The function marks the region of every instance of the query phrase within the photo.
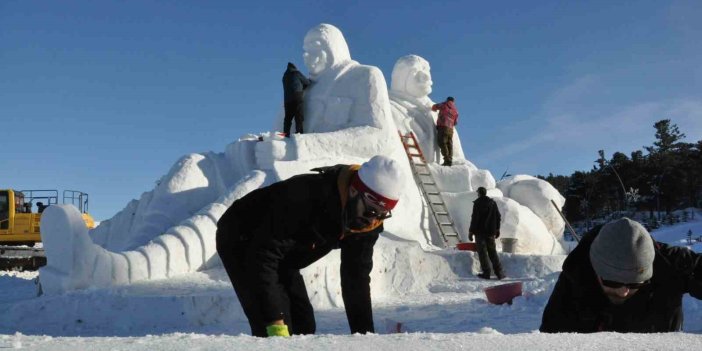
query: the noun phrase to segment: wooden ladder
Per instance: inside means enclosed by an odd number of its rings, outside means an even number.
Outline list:
[[[401,140],[409,160],[415,181],[421,192],[429,208],[435,223],[439,229],[446,248],[454,247],[460,240],[455,226],[424,156],[415,136],[412,131],[403,136],[402,131],[398,131]]]

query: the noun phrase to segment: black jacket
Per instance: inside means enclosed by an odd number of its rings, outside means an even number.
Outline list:
[[[473,208],[469,232],[477,235],[488,236],[494,236],[496,232],[500,229],[501,215],[494,200],[487,196],[481,196],[473,202]]]
[[[310,85],[311,81],[307,78],[291,63],[289,63],[282,79],[284,91],[284,102],[302,101],[304,89]]]
[[[621,305],[611,304],[602,291],[589,259],[589,250],[593,240],[599,232],[599,227],[585,235],[573,252],[566,258],[560,275],[544,311],[540,331],[545,332],[575,332],[586,333],[602,331],[647,333],[681,331],[683,321],[682,298],[685,292],[698,299],[702,298],[702,260],[699,255],[685,248],[669,246],[655,241],[655,255],[652,280],[650,284],[642,288]]]
[[[341,171],[349,168],[343,164],[331,167],[323,168],[319,174],[304,174],[255,190],[233,203],[219,220],[217,235],[218,246],[247,245],[247,262],[253,269],[253,284],[263,300],[263,317],[266,321],[280,319],[287,296],[279,281],[279,270],[303,268],[323,257],[334,249],[341,249],[341,265],[340,270],[342,294],[350,327],[352,333],[374,332],[370,291],[370,274],[373,265],[372,258],[374,245],[383,229],[382,225],[369,232],[347,235],[341,241],[342,227],[342,208],[337,180]]]

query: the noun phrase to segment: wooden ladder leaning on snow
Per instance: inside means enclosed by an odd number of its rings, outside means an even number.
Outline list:
[[[413,132],[403,135],[401,131],[397,131],[401,140],[409,160],[415,181],[420,190],[431,213],[435,223],[439,229],[446,248],[453,247],[459,242],[458,232],[450,215],[421,149]]]

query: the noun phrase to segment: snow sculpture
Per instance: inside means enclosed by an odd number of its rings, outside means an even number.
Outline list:
[[[379,69],[352,60],[342,33],[333,25],[321,24],[309,30],[304,40],[305,62],[315,83],[306,92],[306,134],[297,134],[288,139],[272,133],[245,136],[227,146],[223,153],[189,154],[180,159],[151,191],[132,201],[120,212],[88,234],[78,212],[72,207],[52,206],[42,218],[42,234],[46,233],[44,246],[49,265],[40,269],[40,279],[45,293],[53,294],[76,289],[134,283],[141,280],[160,279],[219,266],[218,257],[215,253],[215,236],[217,220],[233,201],[258,188],[317,167],[342,163],[362,163],[378,153],[398,160],[402,166],[406,184],[413,184],[412,174],[396,129],[421,131],[426,148],[436,149],[433,139],[435,115],[429,112],[431,84],[428,62],[413,54],[400,59],[393,73],[392,107],[385,80]],[[385,224],[386,231],[375,247],[379,265],[399,261],[395,256],[413,252],[412,256],[404,256],[405,265],[418,267],[432,260],[432,267],[442,266],[448,262],[434,256],[427,258],[421,253],[440,244],[440,240],[430,229],[428,212],[416,187],[408,186],[392,216]],[[446,197],[449,210],[466,237],[476,187],[483,186],[490,189],[490,195],[500,199],[502,194],[495,186],[495,180],[488,171],[479,169],[464,158],[457,135],[454,143],[456,164],[449,168],[433,164],[432,170]],[[504,211],[503,236],[514,235],[520,239],[519,252],[554,253],[548,246],[554,238],[531,210],[503,197],[498,203]],[[315,306],[339,306],[338,281],[339,255],[336,251],[303,271]],[[425,279],[400,270],[385,269],[382,274],[375,271],[373,280],[398,292],[405,292],[428,288]],[[276,127],[283,126],[282,113]]]
[[[315,112],[308,113],[310,126],[305,127],[311,134],[296,135],[290,140],[266,132],[263,136],[246,136],[228,146],[224,154],[209,153],[187,155],[177,162],[152,191],[143,194],[140,200],[130,202],[125,209],[93,231],[94,244],[85,230],[71,230],[64,225],[52,225],[51,222],[67,224],[73,220],[75,214],[69,208],[62,208],[46,218],[47,235],[58,239],[45,246],[51,264],[40,271],[45,293],[53,293],[92,286],[105,286],[130,283],[142,280],[165,278],[210,267],[218,260],[213,246],[217,220],[231,203],[252,190],[309,170],[314,167],[342,163],[362,163],[375,154],[383,154],[400,160],[407,180],[411,184],[411,172],[392,121],[386,85],[383,75],[376,67],[361,65],[351,59],[343,36],[337,28],[323,24],[311,29],[305,38],[306,61],[316,82],[305,97],[311,101],[306,105]],[[394,220],[387,223],[386,230],[395,233],[395,238],[418,242],[425,248],[432,240],[420,225],[422,208],[417,188],[408,188],[396,210],[407,215],[408,220]],[[338,254],[325,261],[338,267]],[[323,281],[318,288],[311,284],[310,289],[327,289]],[[394,250],[395,245],[385,244],[385,250]]]
[[[256,148],[265,149],[277,149],[272,162],[296,160],[300,161],[325,159],[329,160],[352,156],[367,159],[377,154],[381,151],[394,148],[394,144],[399,143],[392,120],[386,84],[383,74],[377,67],[360,64],[352,59],[345,39],[339,29],[329,24],[320,24],[309,30],[304,39],[303,46],[304,52],[303,57],[313,83],[305,92],[304,103],[305,114],[304,127],[306,134],[294,134],[290,143],[272,138],[271,145],[261,144]],[[282,113],[274,125],[279,129],[282,124]],[[264,168],[273,166],[262,164]],[[271,154],[268,150],[262,154]],[[342,144],[341,140],[350,141]]]
[[[543,224],[557,238],[562,237],[563,222],[549,201],[552,197],[561,208],[565,200],[548,183],[544,185],[531,176],[518,176],[519,184],[504,181],[497,191],[495,180],[489,171],[479,169],[472,163],[465,159],[458,134],[454,132],[454,167],[443,167],[432,164],[430,168],[458,230],[462,240],[467,241],[467,235],[473,203],[477,196],[475,192],[479,186],[490,190],[489,195],[500,203],[504,203],[500,210],[508,211],[507,216],[503,216],[503,233],[506,237],[519,238],[517,252],[543,254],[551,254],[561,252],[561,247],[554,248],[553,240],[542,235]],[[428,96],[432,90],[433,82],[431,78],[429,62],[418,55],[407,55],[398,59],[393,69],[390,94],[394,122],[404,133],[412,131],[417,138],[427,162],[434,163],[441,159],[436,139],[436,124],[437,114],[431,111],[431,107],[434,103]]]
[[[432,82],[429,63],[422,57],[415,55],[406,55],[397,60],[393,69],[390,94],[393,118],[399,129],[404,133],[413,131],[423,152],[427,162],[434,162],[439,159],[439,149],[436,138],[436,125],[437,113],[431,111],[431,107],[434,103],[428,96],[432,91]],[[465,159],[458,135],[456,132],[453,137],[454,153],[454,159]]]
[[[527,175],[517,175],[501,181],[496,185],[503,192],[505,196],[510,198],[525,206],[535,213],[544,223],[551,234],[559,240],[563,239],[563,234],[565,226],[565,222],[551,203],[552,199],[560,209],[565,205],[565,199],[551,184],[544,180]]]

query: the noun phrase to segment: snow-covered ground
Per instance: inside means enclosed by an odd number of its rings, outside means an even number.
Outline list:
[[[261,339],[248,336],[248,325],[241,315],[240,308],[224,272],[219,268],[172,279],[147,281],[122,287],[84,290],[55,296],[36,296],[35,272],[0,272],[0,292],[4,298],[0,306],[0,347],[42,350],[115,350],[232,349],[265,350],[279,349],[312,351],[333,349],[346,350],[420,350],[431,349],[452,350],[475,349],[487,350],[534,349],[672,349],[689,350],[702,348],[702,302],[686,296],[684,303],[686,333],[647,335],[626,335],[607,333],[592,335],[549,335],[537,333],[542,311],[553,287],[564,256],[538,256],[500,253],[511,281],[524,281],[524,296],[515,298],[512,305],[492,305],[487,302],[482,288],[502,283],[477,279],[470,272],[478,272],[476,253],[449,250],[437,252],[455,268],[456,278],[434,281],[427,292],[393,296],[374,301],[374,313],[377,335],[349,335],[343,308],[317,309],[318,334],[313,336],[295,336],[289,339]],[[688,230],[702,234],[702,211],[693,221],[662,228],[652,234],[659,240],[676,244],[685,238]],[[395,333],[399,321],[401,333]]]

